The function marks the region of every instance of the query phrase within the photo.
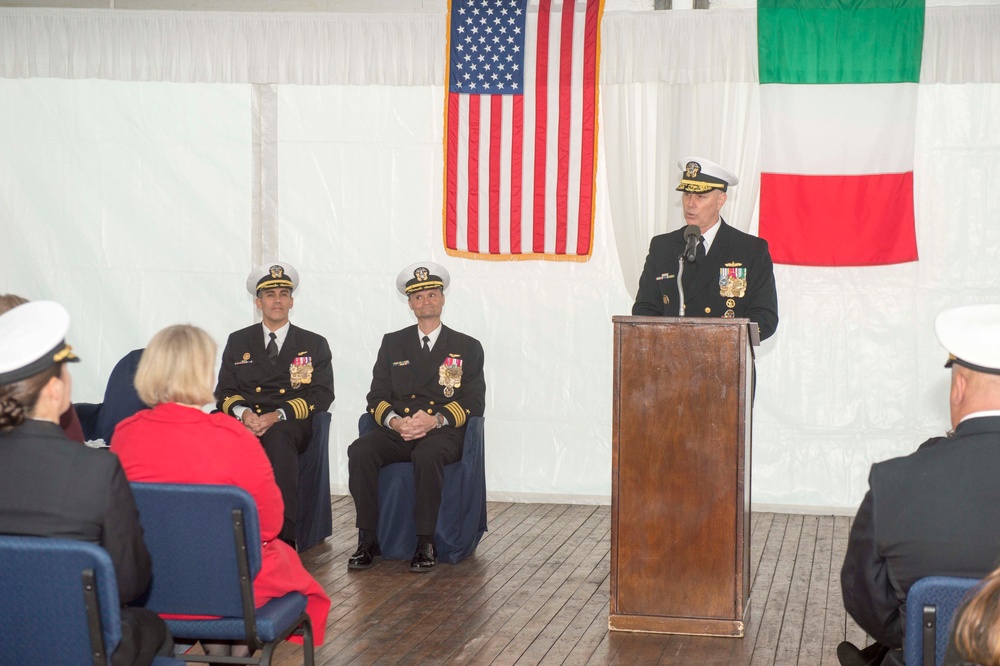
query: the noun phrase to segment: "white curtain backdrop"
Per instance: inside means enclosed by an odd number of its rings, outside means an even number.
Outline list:
[[[594,257],[589,263],[477,262],[446,257],[441,244],[444,15],[431,14],[340,15],[0,9],[0,263],[5,269],[0,291],[63,301],[74,315],[70,339],[85,361],[73,369],[77,400],[98,401],[113,363],[165,325],[187,321],[204,327],[219,342],[255,316],[242,282],[252,264],[278,256],[297,265],[303,277],[292,319],[327,336],[334,350],[337,396],[331,446],[335,490],[346,487],[346,446],[353,440],[381,334],[413,321],[392,282],[399,268],[424,257],[447,265],[454,278],[444,316],[448,324],[481,338],[487,353],[487,472],[491,496],[606,502],[610,491],[611,315],[628,313],[650,236],[680,225],[676,161],[688,152],[716,156],[742,176],[723,213],[736,226],[756,232],[759,139],[754,10],[606,12],[602,32],[600,147]],[[947,373],[932,331],[933,316],[944,306],[998,300],[1000,137],[1000,7],[928,8],[916,147],[917,230],[921,261],[898,266],[843,269],[777,268],[781,325],[758,353],[753,475],[753,503],[849,511],[861,499],[870,462],[906,452],[947,428]]]

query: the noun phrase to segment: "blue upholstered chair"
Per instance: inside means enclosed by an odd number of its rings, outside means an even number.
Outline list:
[[[103,439],[106,444],[110,445],[114,429],[119,422],[147,407],[138,396],[134,386],[134,379],[143,349],[135,349],[118,361],[112,371],[101,403],[74,403],[74,408],[81,423],[85,438],[89,440]]]
[[[0,663],[107,666],[121,639],[121,623],[118,592],[113,564],[107,552],[99,546],[88,542],[40,537],[0,536]],[[153,666],[168,666],[184,663],[173,658],[157,657]]]
[[[257,511],[252,497],[244,490],[233,486],[133,483],[132,489],[153,563],[153,579],[143,605],[159,614],[209,616],[219,619],[189,620],[167,620],[168,627],[177,639],[246,641],[252,651],[262,649],[259,660],[229,658],[230,663],[270,664],[275,646],[293,634],[303,636],[304,663],[309,666],[314,663],[312,626],[307,614],[305,596],[294,591],[259,608],[254,607],[253,581],[261,567],[261,544]],[[224,658],[184,654],[184,661],[228,661]]]
[[[298,492],[299,502],[296,527],[296,548],[302,552],[322,542],[332,534],[332,519],[329,466],[329,434],[332,416],[330,412],[323,412],[312,416],[312,438],[306,450],[299,457],[299,487]]]
[[[953,617],[968,592],[979,583],[980,579],[937,576],[921,578],[908,590],[906,608],[905,663],[909,666],[940,666],[943,662],[948,643]]]
[[[435,543],[438,561],[446,563],[457,563],[473,554],[482,536],[487,530],[484,427],[484,417],[470,417],[467,422],[462,459],[444,467],[444,485],[435,536]],[[412,462],[388,464],[380,470],[378,499],[379,511],[377,534],[383,557],[387,559],[411,559],[417,544],[414,514],[415,490]],[[364,413],[359,420],[359,434],[363,435],[377,426],[370,413]]]

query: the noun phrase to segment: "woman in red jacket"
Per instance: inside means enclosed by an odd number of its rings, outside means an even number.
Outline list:
[[[254,583],[255,603],[258,607],[293,590],[305,595],[317,646],[323,643],[330,601],[322,588],[304,568],[296,552],[287,544],[277,538],[283,522],[283,502],[269,461],[257,438],[236,420],[222,413],[209,414],[202,411],[202,406],[213,403],[215,344],[202,329],[188,325],[175,325],[157,332],[145,350],[138,366],[135,382],[140,399],[154,408],[140,412],[117,425],[111,449],[119,458],[129,481],[169,483],[235,485],[250,493],[257,505],[262,543],[262,564]]]

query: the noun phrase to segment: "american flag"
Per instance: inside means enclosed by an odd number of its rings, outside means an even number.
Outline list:
[[[604,0],[567,0],[562,5],[542,0],[534,7],[526,0],[450,0],[449,89],[446,103],[444,237],[448,254],[479,259],[538,259],[587,261],[592,249],[597,139],[599,25]]]

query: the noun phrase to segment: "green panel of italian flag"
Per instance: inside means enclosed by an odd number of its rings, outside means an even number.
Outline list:
[[[917,260],[913,197],[913,170],[917,95],[923,38],[924,2],[913,0],[822,1],[818,0],[761,0],[758,5],[759,74],[761,86],[761,162],[760,235],[767,240],[775,263],[820,266],[854,266],[902,263]]]

